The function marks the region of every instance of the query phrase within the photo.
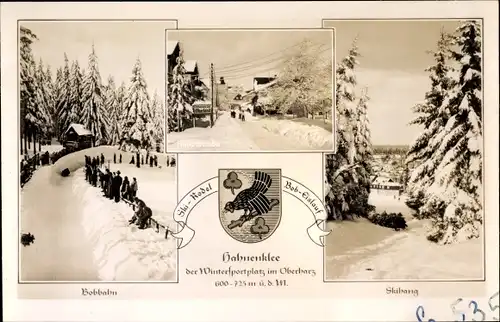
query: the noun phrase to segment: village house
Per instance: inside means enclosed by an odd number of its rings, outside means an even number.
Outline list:
[[[94,139],[94,137],[91,132],[82,125],[83,124],[72,123],[64,133],[63,136],[63,146],[67,148],[79,149],[83,149],[92,147]]]
[[[186,76],[187,80],[192,81],[197,80],[199,77],[199,71],[198,64],[196,60],[186,60],[184,64],[184,67],[186,71]]]
[[[268,84],[276,80],[276,75],[273,77],[254,77],[253,82],[253,90],[256,91],[257,91],[264,87]]]
[[[173,69],[177,63],[177,59],[180,55],[180,43],[177,41],[167,41],[166,47],[167,55],[167,72],[169,79],[169,81],[172,75]]]

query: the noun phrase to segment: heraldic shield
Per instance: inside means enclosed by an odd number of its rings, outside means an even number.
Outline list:
[[[281,202],[282,198],[281,181],[281,169],[219,169],[219,218],[224,229],[230,236],[238,241],[245,243],[256,243],[267,239],[275,232],[279,225],[281,218],[282,211]]]

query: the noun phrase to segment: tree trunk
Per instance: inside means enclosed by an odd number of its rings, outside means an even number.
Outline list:
[[[24,150],[23,154],[26,155],[28,152],[28,145],[27,147],[28,141],[27,128],[25,125],[24,130],[23,138],[24,140]]]
[[[38,130],[34,129],[33,132],[33,151],[35,155],[36,153],[36,131]]]

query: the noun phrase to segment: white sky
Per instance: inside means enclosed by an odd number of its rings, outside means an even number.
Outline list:
[[[358,46],[361,56],[355,73],[358,83],[368,87],[368,94],[371,98],[368,107],[368,114],[373,144],[382,145],[404,145],[411,144],[421,130],[418,126],[407,126],[415,115],[410,109],[415,105],[423,101],[425,93],[430,89],[430,81],[424,69],[433,64],[433,57],[425,52],[435,49],[441,28],[447,31],[454,31],[459,22],[451,20],[446,21],[347,21],[325,22],[324,27],[336,27],[336,44],[338,61],[345,57],[355,37],[358,37]]]
[[[294,29],[274,30],[270,29],[250,30],[229,30],[169,30],[166,36],[169,41],[177,40],[182,44],[185,60],[194,60],[198,61],[201,77],[205,78],[209,77],[209,65],[213,63],[217,79],[223,75],[228,85],[241,85],[246,89],[253,88],[253,77],[271,77],[279,73],[279,62],[286,56],[286,49],[298,44],[303,40],[308,39],[319,48],[320,58],[325,61],[333,59],[333,34],[332,30],[310,29]]]
[[[108,76],[112,74],[118,87],[123,80],[128,88],[133,66],[137,58],[141,60],[144,75],[151,95],[156,89],[161,99],[164,93],[164,61],[165,47],[164,38],[166,28],[176,28],[176,23],[171,21],[155,22],[63,22],[21,22],[23,26],[32,30],[39,39],[31,46],[37,63],[41,57],[45,64],[50,64],[54,78],[57,67],[64,66],[64,52],[68,57],[69,61],[78,60],[81,68],[87,69],[89,55],[91,51],[92,42],[94,44],[100,73],[103,83],[107,83]]]

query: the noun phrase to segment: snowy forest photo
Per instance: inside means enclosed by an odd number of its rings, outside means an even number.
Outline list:
[[[177,260],[176,241],[168,234],[176,229],[172,217],[177,199],[176,191],[177,155],[164,153],[164,78],[161,72],[164,47],[161,41],[166,28],[172,28],[172,22],[49,22],[30,22],[20,22],[19,36],[20,92],[20,261],[19,280],[32,282],[61,281],[175,281],[177,277]]]
[[[163,101],[156,91],[151,94],[142,70],[141,59],[137,58],[133,66],[128,67],[131,71],[129,79],[117,84],[113,75],[108,75],[104,81],[100,74],[98,57],[94,44],[89,44],[87,65],[81,66],[78,60],[70,60],[66,52],[61,52],[60,66],[52,66],[44,62],[42,57],[36,57],[31,48],[32,43],[41,41],[33,31],[21,25],[20,29],[21,99],[21,154],[27,154],[33,143],[33,153],[40,151],[43,143],[52,142],[53,138],[59,141],[71,123],[81,124],[92,133],[94,139],[92,145],[129,145],[144,149],[158,151],[163,150],[163,109]]]
[[[328,211],[329,227],[336,231],[325,239],[326,279],[331,280],[372,280],[376,279],[437,280],[481,280],[484,273],[483,195],[482,46],[480,21],[387,21],[325,22],[325,27],[335,27],[339,35],[337,41],[339,58],[337,62],[337,153],[325,156],[325,201]]]

